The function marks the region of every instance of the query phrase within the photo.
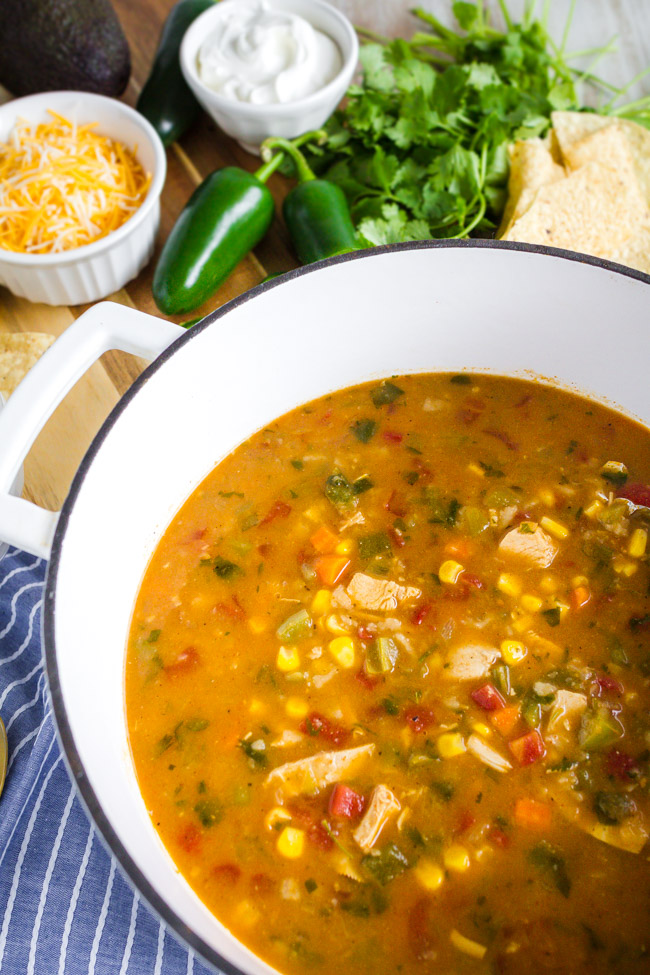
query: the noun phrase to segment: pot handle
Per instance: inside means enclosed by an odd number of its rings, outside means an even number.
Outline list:
[[[114,302],[100,302],[81,315],[46,352],[25,377],[0,413],[0,539],[48,560],[59,515],[9,493],[26,454],[46,421],[75,383],[100,356],[110,350],[117,349],[147,359],[154,359],[185,331],[182,327]]]

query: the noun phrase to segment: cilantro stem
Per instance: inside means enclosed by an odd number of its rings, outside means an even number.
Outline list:
[[[568,41],[568,37],[574,16],[576,0],[570,0],[569,10],[566,18],[561,41],[560,44],[559,51],[563,56],[566,49],[566,45]]]

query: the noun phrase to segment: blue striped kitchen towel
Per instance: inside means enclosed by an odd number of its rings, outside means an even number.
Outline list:
[[[103,845],[78,798],[59,749],[45,684],[40,638],[40,621],[46,564],[27,554],[11,548],[0,564],[0,709],[9,737],[9,770],[0,803],[0,974],[5,975],[192,975],[210,975],[206,967],[185,946],[181,946],[138,896]]]

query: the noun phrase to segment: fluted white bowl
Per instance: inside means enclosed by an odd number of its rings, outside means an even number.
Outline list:
[[[124,224],[106,236],[92,243],[57,254],[24,254],[0,250],[0,283],[18,296],[52,305],[72,305],[93,302],[116,292],[137,274],[151,258],[160,217],[160,195],[166,175],[166,155],[160,138],[147,120],[132,108],[114,99],[86,92],[59,91],[41,93],[9,101],[0,107],[0,142],[6,142],[17,119],[23,118],[32,123],[44,122],[51,118],[47,113],[50,109],[80,124],[97,123],[97,131],[118,141],[134,151],[142,167],[153,176],[144,202]]]

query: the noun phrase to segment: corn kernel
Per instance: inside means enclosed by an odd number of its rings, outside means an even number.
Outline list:
[[[550,574],[542,577],[539,585],[541,590],[546,594],[549,595],[555,592],[559,585],[558,578]]]
[[[309,710],[309,706],[304,699],[296,697],[289,697],[285,704],[285,711],[288,717],[300,720],[308,714]]]
[[[510,573],[501,573],[497,581],[497,588],[504,593],[516,597],[520,595],[522,588],[521,582],[518,576]]]
[[[539,492],[538,496],[541,502],[548,507],[553,507],[555,504],[555,496],[553,491],[547,488],[542,488]]]
[[[295,647],[287,647],[281,646],[277,654],[276,663],[278,669],[284,672],[289,672],[297,670],[300,665],[300,660],[298,652]]]
[[[415,868],[414,873],[417,879],[424,888],[429,891],[435,891],[441,886],[444,880],[444,871],[439,865],[430,860],[425,859],[421,859]]]
[[[305,835],[303,830],[288,826],[281,833],[276,844],[278,852],[283,856],[289,859],[297,859],[302,855],[304,847],[304,837]]]
[[[596,499],[591,505],[584,509],[583,514],[592,520],[596,518],[604,506],[602,502]]]
[[[313,507],[308,509],[304,512],[304,516],[308,519],[313,522],[318,522],[322,521],[322,513],[320,509],[316,507]]]
[[[524,660],[527,655],[527,647],[522,642],[510,640],[505,640],[501,642],[500,648],[503,660],[509,665],[515,665]]]
[[[235,919],[241,924],[246,927],[253,927],[259,922],[261,915],[258,909],[248,900],[242,900],[237,906],[235,910]]]
[[[450,732],[440,735],[437,739],[437,745],[439,753],[442,758],[453,758],[466,752],[466,747],[463,736],[457,732]]]
[[[459,933],[456,929],[452,929],[450,936],[451,943],[460,951],[471,957],[481,960],[485,956],[487,949],[484,945],[467,938]]]
[[[351,554],[354,548],[354,541],[351,539],[342,539],[336,546],[334,550],[336,554],[341,555],[347,555]]]
[[[473,729],[478,735],[488,737],[491,733],[491,728],[482,722],[475,722],[472,726]]]
[[[468,870],[471,864],[469,853],[464,847],[459,844],[452,844],[443,852],[443,862],[446,869],[457,872],[464,872]]]
[[[567,538],[569,534],[569,529],[562,524],[547,516],[543,516],[540,521],[540,526],[557,539],[562,540]]]
[[[472,462],[467,467],[467,471],[481,477],[485,477],[485,471],[478,465]]]
[[[266,707],[264,703],[258,699],[254,699],[250,701],[249,709],[249,713],[253,715],[258,715],[264,713]]]
[[[531,613],[539,612],[541,609],[544,601],[539,597],[533,594],[525,594],[521,596],[520,603],[523,609]]]
[[[572,578],[571,583],[572,588],[587,587],[589,586],[589,580],[587,576],[581,575],[577,575]]]
[[[248,625],[251,631],[255,634],[259,634],[263,632],[267,629],[268,623],[266,619],[259,617],[253,617],[248,620]]]
[[[336,615],[332,614],[327,617],[325,621],[325,628],[331,633],[335,635],[343,636],[348,634],[348,630]]]
[[[636,528],[632,533],[628,548],[628,554],[633,557],[638,558],[642,557],[646,551],[648,534],[646,529],[642,528]]]
[[[314,616],[321,616],[329,611],[331,604],[331,594],[329,590],[323,589],[318,590],[313,599],[311,608]]]
[[[343,668],[348,669],[352,668],[355,664],[355,647],[354,640],[349,636],[340,636],[329,642],[329,650],[332,655]]]
[[[518,634],[523,634],[529,631],[533,625],[534,621],[532,616],[526,614],[518,616],[513,620],[512,627]]]
[[[264,821],[265,827],[270,830],[274,830],[278,823],[291,821],[291,815],[285,808],[277,806],[279,807],[273,807],[266,815]]]
[[[623,559],[615,558],[612,563],[615,572],[620,575],[624,575],[626,577],[630,577],[635,574],[638,568],[638,564]]]
[[[443,655],[439,652],[434,652],[427,658],[426,662],[429,672],[435,672],[441,670],[444,665]]]
[[[446,560],[441,564],[438,575],[441,582],[452,585],[457,583],[460,576],[464,571],[464,566],[453,560]]]

